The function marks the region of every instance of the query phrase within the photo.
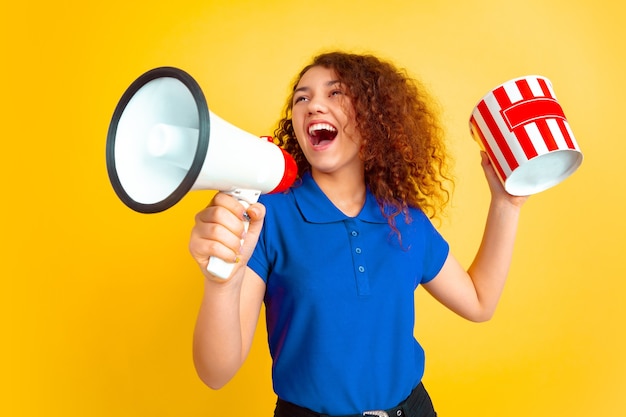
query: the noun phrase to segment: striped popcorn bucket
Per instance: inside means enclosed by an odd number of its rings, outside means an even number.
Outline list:
[[[513,195],[529,195],[538,193],[556,185],[572,174],[582,163],[583,156],[553,90],[551,82],[547,78],[540,76],[526,76],[511,80],[497,87],[482,98],[472,112],[469,123],[472,136],[487,154],[507,192]]]

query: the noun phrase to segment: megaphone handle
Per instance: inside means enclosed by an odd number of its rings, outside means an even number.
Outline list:
[[[207,271],[213,275],[223,279],[229,278],[236,263],[227,262],[222,259],[215,257],[211,257],[207,266]],[[260,191],[254,190],[246,190],[239,189],[225,193],[230,195],[237,199],[244,207],[246,209],[252,204],[259,200]],[[244,230],[247,232],[249,224],[246,213],[244,216]],[[240,243],[243,245],[243,238]]]

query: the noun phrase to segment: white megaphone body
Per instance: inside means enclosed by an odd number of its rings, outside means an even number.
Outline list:
[[[291,156],[270,140],[262,139],[232,125],[210,112],[201,89],[195,80],[184,71],[171,67],[161,67],[148,71],[134,81],[123,95],[115,110],[108,132],[106,148],[106,159],[109,178],[118,197],[130,208],[141,213],[156,213],[169,209],[191,190],[216,190],[230,193],[246,207],[257,201],[260,194],[285,191],[293,182],[297,173],[296,163]],[[207,269],[215,275],[224,278],[229,276],[234,265],[217,258],[211,258]]]

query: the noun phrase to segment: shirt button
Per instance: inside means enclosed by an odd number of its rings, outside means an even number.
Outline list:
[[[351,234],[352,236],[356,237],[358,234],[358,232],[356,231],[352,231]]]
[[[359,266],[358,269],[360,272],[364,272],[365,270],[366,269],[362,266]]]
[[[355,251],[358,255],[359,254],[362,252],[361,248],[356,248]]]

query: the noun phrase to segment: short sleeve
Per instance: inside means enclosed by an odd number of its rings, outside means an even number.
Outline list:
[[[426,240],[425,245],[425,254],[423,276],[420,283],[424,284],[435,278],[442,268],[449,254],[449,244],[437,230],[425,215],[425,236]]]

